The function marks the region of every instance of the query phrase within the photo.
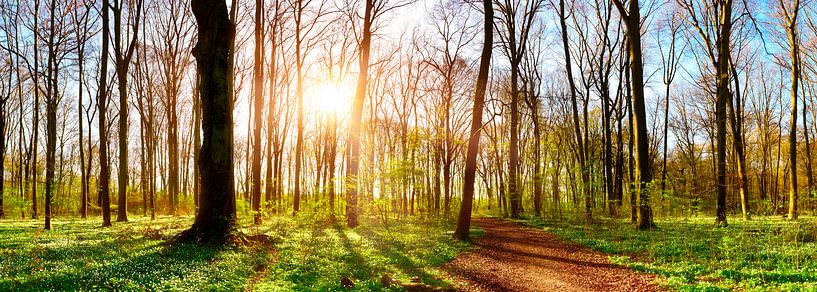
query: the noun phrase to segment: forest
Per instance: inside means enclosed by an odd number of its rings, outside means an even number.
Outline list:
[[[380,291],[817,291],[817,187],[812,153],[817,130],[817,3],[802,0],[147,0],[0,0],[0,291],[86,290],[169,291]]]

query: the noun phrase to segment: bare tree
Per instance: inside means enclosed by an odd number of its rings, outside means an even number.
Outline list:
[[[109,37],[110,33],[109,22],[109,4],[108,0],[103,0],[102,5],[102,39],[100,63],[99,79],[97,103],[99,115],[98,120],[100,173],[98,179],[98,192],[101,199],[103,220],[103,227],[111,226],[110,209],[110,195],[109,191],[110,175],[110,170],[108,156],[108,130],[107,121],[108,87],[107,78],[109,51]]]
[[[114,20],[114,34],[113,47],[119,98],[119,158],[118,181],[118,197],[117,222],[127,222],[127,187],[129,179],[128,176],[128,127],[129,119],[128,110],[129,106],[128,97],[128,69],[136,47],[141,17],[142,4],[143,0],[136,0],[135,3],[131,2],[127,7],[128,12],[128,17],[127,22],[131,24],[132,30],[125,28],[128,32],[123,32],[123,11],[125,8],[125,1],[121,0],[116,0],[111,8],[113,12]],[[130,39],[125,43],[122,41],[130,35]]]
[[[802,64],[800,56],[800,43],[798,29],[798,16],[800,12],[800,0],[794,0],[790,7],[782,0],[778,0],[779,7],[783,15],[785,28],[789,41],[791,61],[791,81],[790,122],[788,142],[789,142],[789,154],[790,172],[788,199],[788,218],[791,220],[796,220],[798,216],[798,208],[797,153],[797,140],[796,136],[797,130],[797,110],[798,96],[801,77]]]
[[[483,45],[480,60],[479,71],[475,88],[474,99],[474,106],[472,114],[472,120],[467,153],[464,177],[463,198],[454,237],[461,240],[468,240],[470,236],[470,220],[473,201],[476,169],[476,157],[479,150],[480,133],[483,126],[482,123],[483,109],[488,79],[493,40],[493,15],[492,0],[483,0],[484,28]]]
[[[192,11],[198,24],[198,41],[194,50],[200,78],[198,86],[201,97],[203,141],[198,165],[200,169],[202,189],[199,208],[193,226],[176,237],[182,241],[208,242],[225,243],[235,229],[236,219],[236,208],[234,188],[233,151],[233,125],[232,121],[233,69],[230,61],[232,52],[230,48],[235,38],[235,27],[228,14],[225,2],[214,0],[191,0]]]
[[[264,61],[265,57],[264,46],[265,41],[264,34],[264,0],[256,0],[255,21],[255,27],[254,31],[255,37],[255,47],[253,72],[254,78],[254,120],[252,160],[252,209],[254,213],[254,224],[261,224],[261,216],[260,212],[261,198],[261,136],[262,120],[264,100],[263,92],[264,88]]]
[[[701,46],[715,69],[716,88],[715,115],[716,149],[715,153],[717,206],[716,215],[716,226],[727,226],[726,209],[726,132],[727,106],[728,100],[732,98],[729,88],[730,82],[730,41],[733,22],[732,15],[733,0],[717,0],[710,3],[697,3],[693,1],[677,0],[678,5],[687,12],[685,21],[697,31],[700,38]],[[711,25],[716,22],[719,25]]]
[[[640,8],[637,0],[629,0],[627,7],[621,0],[612,0],[619,11],[627,29],[627,37],[630,60],[632,91],[632,106],[634,125],[633,139],[637,154],[636,163],[636,169],[635,189],[637,196],[637,225],[639,229],[644,230],[654,227],[652,210],[649,204],[649,189],[648,184],[652,183],[653,175],[649,154],[646,115],[644,97],[644,70],[641,39],[641,21]]]

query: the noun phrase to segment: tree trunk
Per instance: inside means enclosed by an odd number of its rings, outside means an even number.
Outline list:
[[[364,19],[362,37],[360,44],[359,69],[359,74],[357,83],[350,124],[348,142],[346,176],[347,208],[346,206],[347,222],[347,226],[353,228],[359,226],[358,217],[358,188],[360,144],[361,123],[364,103],[368,81],[369,58],[371,42],[371,32],[373,19],[374,0],[366,0],[364,10]]]
[[[576,86],[573,78],[572,67],[572,63],[570,53],[566,21],[567,15],[565,9],[565,0],[559,0],[559,11],[563,48],[564,46],[566,72],[569,85],[573,124],[576,137],[577,147],[577,153],[579,165],[581,173],[582,185],[586,198],[585,214],[588,222],[592,222],[592,214],[590,207],[589,176],[586,164],[586,155],[583,136],[579,119],[576,90]]]
[[[792,15],[789,17],[787,31],[791,48],[792,69],[791,74],[792,79],[791,96],[791,102],[789,143],[790,174],[789,189],[789,199],[788,218],[795,221],[798,217],[798,189],[797,166],[796,162],[797,158],[797,142],[796,135],[797,129],[796,124],[797,116],[798,88],[801,77],[801,69],[799,51],[799,42],[797,28],[797,15],[799,11],[799,0],[795,0]]]
[[[263,92],[264,82],[264,34],[264,13],[263,0],[256,0],[255,23],[255,41],[254,68],[253,72],[255,81],[254,88],[254,121],[252,157],[252,208],[254,220],[254,224],[258,225],[262,222],[260,210],[261,200],[261,138],[262,120],[264,100]]]
[[[99,124],[99,145],[100,172],[98,180],[98,192],[101,200],[103,221],[103,227],[111,226],[110,201],[109,185],[110,177],[110,171],[108,158],[107,119],[107,62],[109,54],[108,47],[110,30],[108,22],[109,6],[108,0],[103,0],[102,9],[102,20],[103,24],[102,33],[102,51],[100,61],[99,85],[98,87],[99,95],[97,100]]]
[[[644,230],[654,227],[652,210],[649,204],[649,185],[653,178],[651,163],[649,153],[649,139],[647,135],[646,113],[645,109],[641,34],[641,21],[639,4],[637,0],[629,0],[629,8],[625,8],[623,3],[619,0],[613,0],[616,6],[621,14],[626,26],[631,70],[633,118],[634,125],[633,140],[637,156],[635,161],[636,171],[635,184],[637,211],[637,228]]]
[[[722,2],[721,13],[718,17],[722,23],[720,29],[717,46],[718,54],[718,59],[716,68],[717,90],[715,115],[716,121],[716,136],[717,146],[716,153],[717,183],[716,187],[717,199],[716,226],[727,226],[726,209],[726,111],[727,103],[731,96],[729,90],[729,70],[731,23],[731,18],[732,0],[725,0]]]
[[[473,202],[475,177],[477,164],[476,160],[479,149],[480,133],[481,135],[483,109],[488,78],[493,40],[493,15],[492,0],[483,0],[484,22],[484,40],[480,60],[479,70],[475,87],[473,112],[468,147],[466,155],[466,161],[464,177],[463,194],[457,225],[454,237],[460,240],[468,240],[470,237],[470,228],[471,214]]]
[[[233,125],[232,112],[233,82],[232,53],[230,49],[235,37],[235,28],[229,17],[225,1],[212,0],[192,0],[191,5],[198,27],[198,42],[193,51],[198,65],[199,83],[199,95],[201,99],[203,140],[198,165],[201,175],[202,190],[199,209],[194,223],[192,227],[178,235],[179,240],[186,241],[225,243],[236,227],[236,208],[234,187],[233,150]]]

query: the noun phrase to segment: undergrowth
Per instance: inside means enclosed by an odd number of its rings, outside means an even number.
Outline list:
[[[749,221],[731,218],[729,228],[714,228],[714,218],[689,218],[656,220],[656,229],[649,231],[637,231],[628,220],[598,220],[590,225],[571,220],[527,218],[520,221],[525,224],[540,227],[565,239],[609,254],[612,262],[640,271],[660,275],[666,287],[683,291],[711,291],[734,290],[765,291],[817,291],[817,220],[812,217],[802,217],[796,222],[786,221],[778,217],[759,217]]]
[[[467,244],[452,239],[453,225],[449,221],[405,219],[386,228],[373,218],[364,218],[362,226],[352,230],[319,215],[303,213],[296,218],[289,216],[268,218],[263,225],[241,229],[247,235],[265,234],[269,238],[272,246],[249,245],[218,248],[185,244],[167,244],[167,240],[193,223],[190,217],[161,217],[154,221],[139,218],[126,223],[117,223],[111,228],[101,228],[99,220],[54,220],[52,231],[43,231],[41,222],[32,220],[14,221],[8,220],[0,221],[0,291],[91,290],[235,291],[251,288],[257,291],[290,291],[349,290],[340,283],[345,278],[354,284],[353,290],[383,290],[379,279],[386,274],[400,281],[420,280],[424,283],[436,287],[447,287],[451,284],[439,267],[467,248]],[[401,286],[393,286],[386,289],[401,290]]]

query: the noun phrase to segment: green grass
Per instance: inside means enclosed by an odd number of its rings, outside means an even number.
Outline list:
[[[451,285],[439,267],[467,248],[467,244],[451,239],[453,226],[447,221],[404,221],[386,228],[372,219],[365,219],[362,226],[352,230],[330,222],[303,215],[298,218],[280,217],[268,219],[263,226],[242,229],[248,235],[260,233],[270,236],[274,246],[212,248],[192,245],[166,245],[166,240],[191,224],[191,217],[160,217],[155,221],[139,218],[130,222],[116,224],[111,228],[101,228],[98,219],[53,222],[53,231],[43,231],[41,221],[0,221],[0,291],[35,290],[161,290],[182,291],[243,290],[250,286],[259,291],[343,290],[340,279],[347,277],[354,281],[356,290],[381,290],[380,278],[386,273],[403,282],[417,276],[427,284],[444,287]]]
[[[810,217],[802,217],[796,222],[785,221],[778,217],[760,217],[750,221],[730,218],[730,226],[726,228],[714,228],[714,218],[667,219],[656,221],[657,229],[650,231],[638,231],[627,221],[609,220],[590,225],[559,220],[525,219],[522,223],[540,227],[563,238],[609,254],[612,262],[641,271],[661,276],[663,285],[676,290],[693,291],[747,290],[754,291],[817,291],[817,219]]]

